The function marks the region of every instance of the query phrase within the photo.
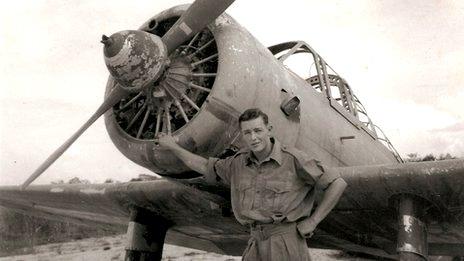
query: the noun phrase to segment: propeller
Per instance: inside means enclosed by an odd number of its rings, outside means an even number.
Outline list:
[[[191,4],[186,11],[169,30],[162,38],[162,40],[166,46],[169,54],[178,46],[197,33],[212,22],[232,4],[235,0],[198,0]]]
[[[38,177],[53,163],[71,146],[74,141],[92,125],[96,120],[121,99],[127,96],[127,92],[121,88],[115,87],[111,92],[108,97],[100,106],[96,111],[76,132],[63,144],[42,163],[22,185],[20,189],[24,189]]]
[[[235,0],[196,0],[169,30],[162,38],[155,35],[143,31],[133,30],[129,30],[118,32],[108,37],[103,35],[101,42],[104,44],[104,55],[106,65],[112,76],[117,83],[105,100],[91,117],[63,144],[42,163],[21,186],[23,190],[36,179],[68,149],[96,120],[123,98],[127,97],[132,92],[139,92],[145,90],[155,82],[162,75],[169,63],[168,57],[177,47],[197,33],[212,22],[232,4]]]

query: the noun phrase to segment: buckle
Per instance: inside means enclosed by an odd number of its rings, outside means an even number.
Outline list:
[[[257,222],[256,221],[252,223],[251,222],[250,227],[253,229],[257,229],[257,228],[261,230],[267,225],[269,225],[269,224]]]

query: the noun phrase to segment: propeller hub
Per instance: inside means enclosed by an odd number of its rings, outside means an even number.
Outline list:
[[[133,92],[137,92],[155,82],[162,74],[168,62],[168,55],[166,47],[160,37],[143,31],[135,30],[127,30],[118,32],[108,37],[104,35],[102,39],[105,63],[110,73],[123,89]]]

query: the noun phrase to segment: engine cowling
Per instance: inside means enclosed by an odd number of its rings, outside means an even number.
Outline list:
[[[178,98],[167,104],[156,98],[167,94],[152,92],[136,92],[121,101],[105,114],[105,121],[108,133],[116,147],[130,160],[159,174],[179,177],[189,171],[180,161],[169,152],[156,146],[153,141],[158,132],[170,132],[182,147],[205,157],[219,154],[229,148],[239,135],[237,121],[240,112],[235,108],[249,108],[254,102],[257,85],[253,83],[260,67],[259,53],[268,52],[266,48],[256,43],[254,37],[227,15],[223,13],[213,24],[179,47],[169,57],[171,61],[160,80],[156,84],[167,84],[177,92],[171,95]],[[148,20],[138,29],[162,36],[187,9],[188,5],[183,5],[166,10]],[[116,85],[114,79],[110,76],[106,89],[106,95]],[[146,108],[151,108],[149,113]]]
[[[267,48],[260,43],[244,28],[226,14],[222,14],[199,35],[187,41],[169,56],[171,62],[166,66],[166,70],[155,84],[161,84],[168,80],[173,90],[179,90],[181,105],[171,104],[167,117],[160,115],[171,120],[157,124],[157,110],[165,106],[158,103],[156,97],[166,95],[161,93],[136,93],[117,104],[105,114],[106,127],[112,140],[118,149],[130,160],[161,175],[176,177],[192,177],[196,175],[171,153],[156,146],[153,141],[158,131],[171,132],[181,146],[204,157],[217,156],[231,148],[242,146],[239,136],[238,119],[241,112],[249,108],[256,107],[267,113],[272,124],[272,133],[284,144],[296,147],[331,166],[360,165],[360,159],[368,158],[371,165],[397,161],[391,152],[370,135],[359,131],[357,126],[347,121],[342,114],[332,108],[326,95],[318,92],[302,78],[286,68]],[[150,19],[139,29],[162,36],[177,19],[189,7],[185,5],[171,8]],[[297,96],[300,101],[298,112],[290,116],[284,114],[279,106]],[[145,99],[149,99],[150,105],[154,107],[152,115],[144,116],[142,109]],[[356,133],[356,140],[342,145],[340,138],[347,133]],[[133,102],[131,111],[126,112],[124,106],[135,98],[138,103]],[[116,85],[111,76],[107,85],[107,93]],[[364,150],[366,144],[372,145],[373,150]],[[192,53],[199,56],[185,58]],[[178,108],[183,106],[186,115]],[[359,157],[359,153],[364,153],[365,157]],[[138,114],[138,119],[131,123]],[[140,126],[145,126],[140,132]]]

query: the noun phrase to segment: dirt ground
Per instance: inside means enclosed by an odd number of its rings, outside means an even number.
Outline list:
[[[103,260],[120,261],[124,260],[124,255],[125,235],[118,235],[118,236],[98,238],[93,238],[75,241],[71,242],[41,245],[34,248],[36,254],[30,255],[25,255],[4,257],[0,258],[0,261],[27,261],[31,260],[44,261],[54,261],[61,260],[78,261]],[[219,255],[215,253],[210,253],[198,250],[170,245],[165,245],[163,253],[163,260],[182,261],[214,261],[220,260],[224,261],[241,260],[241,257]],[[345,256],[342,252],[330,250],[310,249],[310,253],[313,260],[360,260],[370,260]]]

